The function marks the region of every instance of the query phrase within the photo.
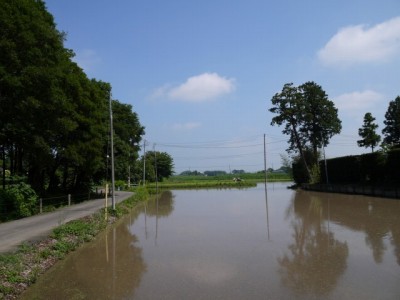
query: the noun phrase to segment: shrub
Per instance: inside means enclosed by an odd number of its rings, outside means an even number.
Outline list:
[[[121,180],[116,180],[115,183],[115,187],[117,190],[121,190],[125,189],[126,183],[125,181]]]
[[[3,220],[10,219],[15,219],[30,216],[34,214],[37,208],[38,197],[33,189],[28,184],[24,183],[19,183],[8,188],[0,191],[0,206],[2,210],[3,214],[1,215]]]

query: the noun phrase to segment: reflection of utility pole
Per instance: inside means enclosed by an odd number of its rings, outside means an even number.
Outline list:
[[[113,292],[113,296],[115,296],[116,282],[115,283],[116,279],[116,229],[114,226],[113,231],[113,263],[112,274],[113,272],[112,278],[113,276],[112,284]]]
[[[147,232],[147,203],[144,204],[145,212],[145,217],[144,215],[145,221],[145,237],[147,241],[147,235],[148,237]]]
[[[270,236],[269,223],[269,215],[268,204],[267,189],[267,185],[265,182],[265,194],[266,208],[267,224],[267,230],[268,240],[270,240]]]
[[[266,134],[264,134],[264,164],[265,180],[265,186],[267,183],[267,169],[266,165],[267,167],[266,158]]]
[[[267,188],[267,177],[266,160],[266,143],[265,138],[266,140],[266,136],[264,133],[264,162],[265,180],[265,194],[266,208],[267,222],[267,226],[268,240],[270,239],[269,224],[269,218],[268,205]]]
[[[159,198],[158,191],[157,189],[156,200],[156,227],[155,242],[155,246],[157,246],[158,229],[158,214],[159,202]]]

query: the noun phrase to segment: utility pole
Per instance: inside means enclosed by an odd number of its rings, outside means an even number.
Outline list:
[[[325,172],[326,180],[326,184],[329,184],[328,175],[327,164],[325,152],[325,148],[324,141],[322,136],[322,132],[321,134],[321,138],[323,151],[324,158]]]
[[[157,158],[156,154],[155,147],[156,144],[154,142],[153,147],[155,162],[155,173],[156,187],[156,191],[158,191],[158,179],[157,164]]]
[[[113,122],[112,107],[111,92],[110,90],[109,97],[109,104],[110,124],[110,133],[111,153],[111,171],[112,187],[112,191],[111,189],[112,195],[112,209],[115,210],[115,183],[114,164],[114,154],[113,135]]]
[[[323,152],[324,158],[325,170],[326,180],[326,184],[329,184],[328,175],[327,164],[325,152],[325,147],[323,144]]]
[[[146,145],[146,141],[144,138],[143,143],[143,186],[145,186],[145,165],[146,167],[145,160],[146,160],[145,157],[146,151],[145,149]]]
[[[132,139],[129,139],[129,149],[128,166],[128,188],[130,188],[131,182],[131,165],[130,167],[131,161],[131,149],[132,151],[131,146],[133,149],[132,143]]]

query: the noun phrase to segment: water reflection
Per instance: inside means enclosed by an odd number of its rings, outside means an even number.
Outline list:
[[[128,224],[121,224],[124,226],[119,226],[108,229],[104,234],[97,242],[88,244],[69,256],[64,261],[60,262],[52,269],[47,273],[23,295],[22,299],[96,299],[100,296],[107,299],[122,299],[133,296],[135,289],[139,286],[141,279],[147,268],[142,257],[142,250],[137,244],[137,238],[128,231]]]
[[[269,220],[269,216],[268,199],[267,187],[267,183],[265,180],[264,187],[265,199],[266,207],[266,211],[267,227],[267,235],[269,241],[270,239],[270,235]]]
[[[348,239],[349,234],[344,234],[338,239],[337,234],[343,232],[340,228],[347,228],[348,232],[360,233],[364,234],[365,246],[370,249],[373,260],[376,264],[382,264],[388,248],[392,248],[398,264],[400,264],[400,219],[395,211],[400,212],[400,202],[386,199],[369,198],[360,196],[331,194],[297,191],[286,212],[286,219],[291,220],[292,234],[292,240],[286,253],[278,258],[282,282],[297,294],[318,296],[326,295],[334,290],[340,277],[346,272],[349,249],[348,243],[353,241]],[[368,266],[368,270],[372,270],[372,266]]]
[[[324,219],[348,228],[354,231],[365,232],[365,244],[371,249],[373,258],[376,263],[382,263],[385,252],[388,248],[385,242],[389,241],[394,247],[394,254],[397,258],[397,262],[400,266],[400,220],[399,215],[395,211],[400,212],[400,201],[380,198],[371,198],[359,196],[316,193],[309,193],[310,197],[316,198],[320,201]],[[307,195],[303,191],[301,195]],[[299,199],[303,197],[299,196]]]
[[[400,292],[400,217],[400,201],[335,194],[327,194],[288,190],[284,184],[268,184],[268,196],[264,184],[255,188],[239,190],[200,190],[164,192],[151,201],[133,210],[131,215],[94,242],[73,254],[33,286],[36,293],[30,293],[24,299],[163,299],[390,299],[397,299]]]
[[[307,194],[295,193],[294,203],[292,201],[294,216],[291,223],[293,242],[288,246],[289,252],[278,258],[283,284],[293,290],[296,295],[305,294],[310,294],[318,297],[329,294],[336,286],[338,279],[345,271],[347,266],[346,262],[349,252],[347,243],[336,239],[333,233],[329,231],[329,223],[324,221],[323,214],[323,205],[320,198]]]
[[[173,212],[174,208],[174,196],[172,192],[170,191],[163,191],[162,193],[157,195],[155,201],[151,201],[147,202],[147,210],[146,212],[148,216],[165,217],[167,217]]]

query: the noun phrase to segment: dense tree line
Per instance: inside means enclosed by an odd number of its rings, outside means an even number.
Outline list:
[[[43,0],[18,0],[14,1],[0,0],[0,147],[3,188],[5,184],[6,169],[10,171],[11,176],[26,177],[27,182],[41,195],[49,192],[86,190],[91,184],[107,176],[109,147],[109,111],[108,106],[112,85],[95,79],[89,79],[80,67],[73,61],[74,52],[64,47],[65,34],[57,30],[53,17],[47,10]],[[145,131],[132,107],[113,99],[112,106],[114,117],[116,168],[116,177],[126,179],[129,164],[133,164],[138,157],[139,143]]]

